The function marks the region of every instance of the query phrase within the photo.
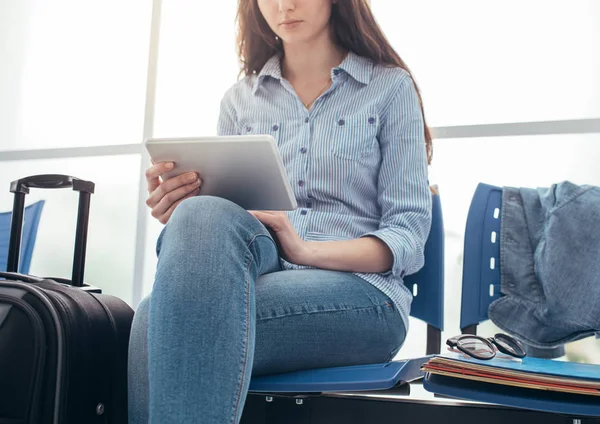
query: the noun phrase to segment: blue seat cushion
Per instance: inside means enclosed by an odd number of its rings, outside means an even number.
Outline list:
[[[249,388],[250,392],[273,393],[314,393],[383,390],[389,389],[404,382],[411,382],[424,376],[420,368],[431,356],[429,356],[378,364],[305,370],[276,375],[256,377],[252,379]]]

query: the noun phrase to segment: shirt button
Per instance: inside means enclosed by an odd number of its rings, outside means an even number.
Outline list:
[[[298,185],[301,187],[305,186],[304,185],[304,181],[303,180],[299,180],[301,181],[298,181]]]
[[[376,121],[374,117],[370,117],[368,120],[369,124],[374,124]]]
[[[307,202],[306,205],[307,208],[312,208],[312,202]]]
[[[305,123],[309,123],[309,119],[307,116],[304,121]]]
[[[338,69],[334,69],[333,72],[334,75],[337,76],[340,74],[340,70]]]
[[[338,122],[339,127],[340,126],[344,126],[345,125],[345,121],[344,119],[340,119]]]
[[[304,154],[308,151],[307,150],[305,147],[302,147],[300,150],[301,153]]]
[[[246,129],[246,132],[250,132],[252,129],[252,127],[248,126],[244,129]]]
[[[272,128],[273,131],[278,131],[279,127],[278,125],[274,125]]]
[[[302,210],[301,213],[301,215],[306,215],[307,213],[307,211],[306,210]]]

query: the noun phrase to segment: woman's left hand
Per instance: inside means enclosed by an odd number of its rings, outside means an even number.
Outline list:
[[[280,252],[286,261],[299,265],[307,265],[308,247],[307,243],[299,236],[285,212],[275,211],[247,211],[251,214],[267,227],[271,229],[275,234]]]

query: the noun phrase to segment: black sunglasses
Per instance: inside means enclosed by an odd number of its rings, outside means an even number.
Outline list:
[[[450,338],[445,342],[450,348],[455,348],[468,355],[474,358],[482,360],[490,360],[496,356],[496,351],[499,351],[507,355],[518,358],[522,358],[526,356],[526,349],[519,341],[505,334],[497,334],[493,337],[487,338],[475,335],[462,335]]]

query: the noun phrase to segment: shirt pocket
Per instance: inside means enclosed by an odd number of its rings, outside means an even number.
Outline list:
[[[351,115],[338,117],[332,132],[332,139],[331,148],[333,155],[339,158],[349,160],[359,160],[371,154],[376,140],[379,124],[379,118],[377,114],[373,113],[360,113]]]
[[[273,137],[279,146],[280,135],[281,131],[281,123],[277,122],[269,122],[263,121],[261,122],[247,122],[241,124],[240,133],[242,135],[269,135]]]

